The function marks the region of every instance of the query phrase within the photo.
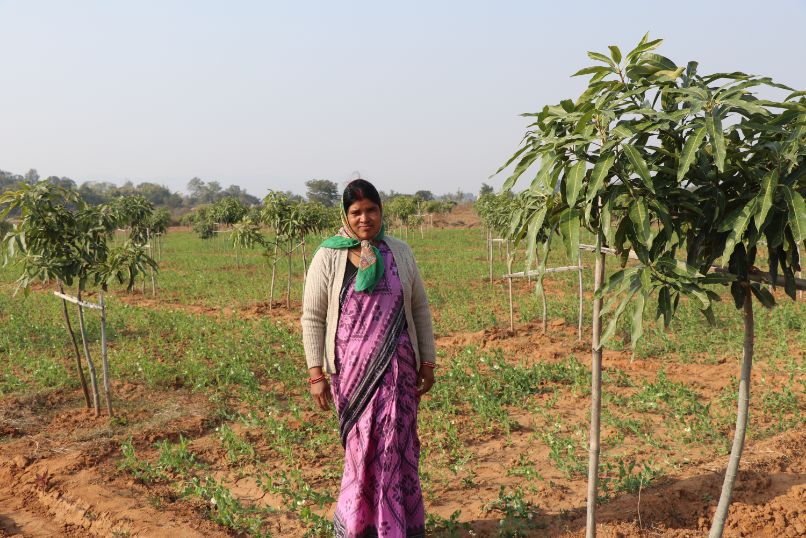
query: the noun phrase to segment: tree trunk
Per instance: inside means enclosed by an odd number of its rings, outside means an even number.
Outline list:
[[[289,311],[291,306],[290,301],[291,286],[292,274],[292,260],[293,246],[293,242],[290,238],[288,242],[287,267],[288,271],[287,286],[287,292],[286,297],[287,301],[287,308]]]
[[[93,392],[93,406],[95,413],[95,417],[100,416],[100,398],[96,371],[94,363],[91,356],[87,339],[85,323],[83,309],[81,305],[78,305],[80,331],[82,339],[83,348],[88,365],[89,374]],[[81,290],[79,290],[77,294],[77,299],[81,302]]]
[[[81,362],[81,355],[78,346],[75,334],[73,330],[67,307],[67,301],[62,298],[63,313],[70,338],[74,348],[76,365],[82,389],[85,399],[86,407],[90,408],[92,404],[90,398],[89,391]],[[65,292],[64,287],[60,281],[59,286],[60,291],[63,295]]]
[[[278,249],[278,244],[279,243],[275,242],[274,253],[272,263],[272,272],[270,288],[269,301],[269,310],[273,309],[273,298],[275,286],[276,274],[276,269]]]
[[[752,291],[747,287],[743,308],[744,334],[744,344],[738,393],[737,415],[736,426],[731,452],[720,497],[708,538],[721,538],[726,522],[735,481],[737,476],[745,438],[748,417],[750,393],[750,379],[754,348],[754,318],[752,302]]]
[[[591,417],[589,439],[589,453],[588,476],[586,532],[586,538],[594,538],[596,534],[596,506],[598,486],[598,473],[600,450],[601,381],[602,367],[601,329],[602,323],[601,316],[602,298],[595,298],[593,304],[592,354],[591,371],[592,375],[591,392]],[[605,273],[605,254],[601,252],[602,241],[601,232],[597,236],[597,248],[594,272],[594,288],[597,292],[603,284]]]
[[[106,311],[104,299],[104,291],[99,291],[99,303],[101,307],[101,346],[102,366],[104,393],[106,403],[109,417],[114,417],[111,394],[111,388],[107,346],[106,323]]]

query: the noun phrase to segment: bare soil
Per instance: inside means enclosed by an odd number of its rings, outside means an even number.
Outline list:
[[[154,443],[163,439],[178,440],[180,434],[191,440],[191,448],[240,501],[280,507],[280,500],[262,491],[248,466],[234,474],[214,431],[216,421],[211,404],[201,395],[178,391],[158,391],[133,383],[117,383],[113,386],[119,417],[114,423],[83,408],[80,393],[63,391],[26,397],[10,397],[0,401],[0,536],[52,537],[69,536],[215,537],[233,535],[206,518],[204,502],[179,501],[170,484],[144,485],[118,469],[121,443],[131,436],[140,456],[154,457]],[[472,488],[455,481],[434,492],[428,511],[446,518],[459,509],[475,536],[498,536],[500,514],[487,509],[501,487],[521,485],[524,479],[507,475],[521,455],[528,454],[543,477],[534,500],[543,509],[530,536],[584,536],[585,512],[585,477],[569,480],[551,466],[546,447],[532,440],[535,424],[530,414],[513,412],[518,427],[506,438],[475,432],[471,422],[461,424],[462,442],[475,453]],[[762,441],[747,441],[725,536],[806,536],[806,431],[793,431]],[[598,509],[599,535],[605,537],[657,536],[692,537],[705,535],[719,495],[727,458],[700,456],[693,450],[689,462],[678,471],[635,495],[621,495]],[[589,352],[584,344],[576,343],[576,328],[560,320],[550,320],[548,333],[542,334],[539,323],[519,324],[514,335],[504,328],[439,337],[438,348],[454,351],[471,344],[484,349],[501,349],[508,359],[523,364],[564,360],[572,350],[582,359]],[[652,380],[663,365],[670,379],[685,382],[707,397],[715,398],[736,373],[735,361],[724,360],[706,364],[633,360],[629,353],[607,351],[604,360],[605,370],[618,368]],[[211,316],[269,317],[296,327],[299,305],[257,303],[240,309],[214,309],[133,295],[120,298],[134,305],[176,309]],[[558,415],[584,420],[588,412],[587,398],[563,398],[555,408]],[[280,512],[272,522],[275,536],[300,536],[305,532],[296,520]],[[259,460],[271,466],[270,453],[260,435],[241,430],[255,445]],[[778,376],[761,361],[754,366],[754,384],[763,376],[769,384]],[[304,470],[307,480],[317,487],[316,462],[311,460]],[[322,419],[312,413],[301,420],[315,422]]]

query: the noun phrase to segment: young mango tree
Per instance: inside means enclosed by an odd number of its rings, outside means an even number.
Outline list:
[[[260,224],[256,222],[249,216],[245,216],[241,221],[234,224],[232,228],[232,233],[230,237],[236,254],[236,265],[240,267],[240,263],[241,251],[245,249],[252,249],[256,246],[265,244],[265,238],[260,230]]]
[[[96,369],[90,352],[85,323],[82,296],[89,286],[100,286],[103,292],[114,277],[123,282],[122,275],[127,274],[129,289],[133,286],[135,277],[147,269],[156,269],[156,264],[144,253],[142,248],[129,241],[122,247],[109,250],[108,241],[119,222],[116,208],[108,205],[88,206],[75,191],[62,188],[45,181],[29,186],[24,184],[20,190],[3,193],[0,197],[1,217],[16,208],[20,213],[20,222],[4,237],[5,263],[15,259],[21,267],[21,274],[16,283],[28,294],[30,283],[36,281],[47,282],[56,280],[62,297],[63,312],[76,356],[76,365],[86,403],[90,407],[89,388],[84,377],[79,350],[68,312],[64,286],[76,286],[79,323],[82,345],[89,372],[92,401],[96,416],[100,416],[100,399]],[[110,417],[112,413],[108,363],[103,353],[104,390]]]
[[[34,185],[20,184],[20,190],[6,192],[0,195],[0,217],[4,217],[14,209],[20,212],[20,221],[3,234],[4,266],[15,260],[23,267],[17,281],[18,288],[28,293],[30,283],[36,281],[56,281],[60,291],[64,293],[64,284],[72,285],[77,266],[75,251],[75,215],[69,208],[82,203],[77,193],[54,185],[48,182],[41,182]],[[87,407],[93,406],[82,365],[82,358],[69,314],[66,300],[62,299],[63,314],[67,331],[73,347],[77,374],[79,378]]]
[[[753,297],[766,307],[773,307],[776,298],[759,282],[765,278],[754,265],[764,239],[769,259],[767,280],[782,287],[794,300],[799,266],[798,248],[806,242],[806,163],[806,95],[768,79],[739,72],[699,74],[697,61],[681,66],[653,52],[662,42],[645,37],[626,56],[615,46],[609,46],[609,55],[591,51],[588,56],[599,63],[576,72],[575,76],[591,75],[588,87],[576,100],[568,99],[534,114],[521,146],[503,168],[516,165],[503,187],[509,191],[529,169],[536,173],[528,189],[537,202],[518,209],[512,216],[512,233],[524,243],[532,260],[541,236],[543,254],[548,255],[552,235],[558,232],[569,258],[577,259],[580,227],[596,235],[595,297],[593,306],[592,387],[587,514],[587,537],[595,536],[595,513],[600,445],[601,373],[602,346],[614,332],[621,316],[630,311],[632,344],[641,336],[644,314],[650,301],[656,303],[655,315],[668,327],[683,296],[697,306],[709,322],[715,323],[712,304],[720,298],[713,285],[729,285],[736,307],[743,312],[744,346],[739,383],[736,429],[722,491],[713,519],[710,537],[721,537],[744,444],[748,413],[754,334]],[[607,245],[620,254],[621,267],[604,283],[604,255],[600,250]],[[752,93],[756,90],[787,92],[782,100],[761,99]],[[637,257],[637,263],[625,265],[631,250]],[[603,314],[609,318],[603,334],[601,323]]]
[[[290,309],[290,295],[292,275],[292,257],[294,250],[294,240],[301,236],[304,221],[301,203],[293,201],[286,194],[273,191],[269,191],[263,201],[262,220],[266,225],[270,226],[274,233],[274,240],[265,242],[266,250],[266,256],[272,259],[272,274],[269,299],[270,309],[272,308],[276,271],[276,266],[281,247],[283,247],[282,253],[286,256],[288,271],[286,301],[286,307]]]

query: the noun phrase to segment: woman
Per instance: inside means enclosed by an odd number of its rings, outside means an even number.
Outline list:
[[[418,471],[420,446],[417,434],[417,414],[419,399],[434,384],[435,348],[430,311],[422,281],[410,248],[404,242],[384,235],[381,201],[375,186],[359,178],[348,184],[342,196],[343,225],[337,235],[324,241],[314,256],[307,276],[303,303],[302,328],[312,397],[323,411],[334,401],[339,417],[341,442],[345,450],[344,474],[334,517],[336,537],[424,537],[424,511]],[[330,387],[325,373],[330,375]]]

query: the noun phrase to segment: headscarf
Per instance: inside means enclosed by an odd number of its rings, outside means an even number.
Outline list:
[[[355,281],[355,290],[359,292],[364,291],[372,293],[376,285],[380,280],[384,271],[383,259],[378,248],[373,245],[371,241],[379,241],[384,238],[385,228],[383,222],[377,235],[370,240],[360,240],[350,226],[343,206],[341,215],[342,225],[337,234],[324,240],[319,247],[339,249],[349,249],[360,245],[361,249],[359,265]]]

